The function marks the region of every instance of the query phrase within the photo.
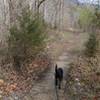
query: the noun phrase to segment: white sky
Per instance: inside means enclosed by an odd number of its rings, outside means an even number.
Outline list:
[[[77,0],[83,3],[85,2],[88,3],[92,3],[96,4],[98,1],[98,0]],[[100,0],[99,1],[100,2]]]

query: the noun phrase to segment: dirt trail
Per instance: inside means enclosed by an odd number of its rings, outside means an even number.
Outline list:
[[[65,87],[65,82],[67,81],[65,81],[67,69],[69,68],[69,65],[71,58],[69,58],[74,56],[72,54],[71,56],[69,52],[71,51],[71,53],[73,49],[75,49],[75,53],[76,52],[78,48],[78,52],[80,48],[84,46],[82,46],[84,41],[86,40],[86,36],[82,34],[80,34],[77,36],[76,36],[72,34],[68,37],[70,37],[69,40],[67,36],[67,42],[64,38],[64,41],[63,41],[61,46],[63,50],[61,51],[63,51],[61,55],[56,59],[54,63],[56,64],[57,62],[58,66],[58,67],[62,67],[64,70],[64,78],[62,86],[62,89],[60,90],[57,89],[57,93],[56,91],[54,83],[54,66],[51,66],[51,68],[48,72],[48,73],[43,75],[45,76],[39,81],[35,83],[34,84],[33,88],[31,89],[30,93],[27,94],[29,95],[24,96],[24,98],[20,100],[66,100],[64,95],[65,95],[64,91]]]
[[[14,95],[7,99],[3,99],[6,100],[66,100],[64,95],[65,95],[64,91],[65,87],[65,82],[67,81],[65,81],[67,69],[69,68],[69,64],[71,59],[72,56],[73,58],[73,54],[69,55],[71,54],[69,53],[73,51],[74,48],[76,50],[74,50],[75,52],[73,53],[79,52],[79,51],[81,48],[83,44],[83,43],[86,39],[86,35],[82,34],[80,34],[77,36],[73,34],[69,34],[69,37],[68,35],[62,39],[64,40],[60,42],[55,45],[59,45],[57,44],[61,43],[59,48],[57,49],[62,49],[62,54],[61,52],[59,57],[56,57],[58,58],[54,61],[55,65],[57,62],[58,66],[58,67],[62,67],[64,70],[64,78],[61,90],[58,90],[58,88],[56,93],[56,91],[54,83],[54,66],[51,66],[51,68],[48,72],[44,74],[42,79],[41,79],[37,82],[34,83],[33,81],[33,86],[29,93],[21,95],[21,97],[19,97],[16,95]]]
[[[60,90],[57,89],[57,93],[56,95],[56,91],[54,83],[54,69],[53,65],[51,69],[44,77],[44,78],[37,83],[35,83],[31,91],[30,91],[32,100],[65,100],[64,97],[64,91],[65,81],[63,81],[62,89]],[[68,59],[68,54],[66,53],[64,53],[60,56],[59,56],[58,60],[56,62],[58,65],[58,67],[63,67],[61,68],[66,69],[66,67],[68,63],[69,62],[67,62],[69,58]],[[24,98],[24,100],[28,100],[30,99]],[[63,71],[65,72],[65,70]],[[65,73],[64,74],[65,77]]]

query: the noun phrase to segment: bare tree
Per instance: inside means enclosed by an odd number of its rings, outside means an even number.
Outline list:
[[[47,0],[35,0],[35,12],[39,14],[39,13],[40,9],[39,11],[41,5]]]

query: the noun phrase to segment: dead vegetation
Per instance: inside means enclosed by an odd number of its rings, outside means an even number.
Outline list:
[[[95,56],[91,57],[88,57],[83,54],[82,53],[74,57],[72,62],[70,63],[70,67],[67,73],[68,73],[67,78],[66,87],[66,91],[70,90],[68,91],[70,92],[65,92],[69,94],[70,99],[75,98],[75,100],[79,99],[79,100],[81,99],[82,100],[86,99],[84,100],[99,100],[100,98],[100,61],[99,48],[97,53],[97,50]]]
[[[0,72],[2,74],[2,78],[0,75],[0,89],[1,93],[0,94],[1,96],[5,96],[9,95],[14,92],[25,93],[29,91],[33,85],[33,81],[35,81],[41,78],[40,75],[41,77],[42,73],[49,69],[51,66],[51,62],[50,58],[46,55],[39,55],[33,60],[32,61],[32,62],[27,63],[20,68],[24,69],[20,71],[22,72],[17,72],[16,69],[15,71],[12,63],[6,63],[2,64],[0,68],[2,72]]]

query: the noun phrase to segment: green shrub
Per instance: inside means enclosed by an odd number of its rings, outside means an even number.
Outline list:
[[[79,24],[82,29],[86,31],[90,31],[92,28],[94,24],[94,19],[95,21],[96,17],[94,12],[95,11],[88,8],[83,8],[79,9]]]
[[[87,57],[95,57],[95,56],[97,52],[98,46],[98,42],[96,36],[96,34],[92,33],[91,33],[89,37],[89,39],[86,43],[86,47],[85,54]]]
[[[8,40],[8,45],[10,54],[14,60],[15,66],[20,67],[20,63],[31,57],[37,56],[35,55],[43,51],[46,45],[45,41],[46,37],[45,31],[46,33],[46,27],[42,19],[42,18],[34,16],[33,16],[32,12],[28,9],[24,9],[22,12],[22,13],[18,18],[17,25],[14,25],[14,26],[10,28],[10,32],[9,32],[10,34]]]

